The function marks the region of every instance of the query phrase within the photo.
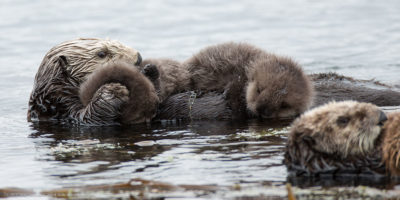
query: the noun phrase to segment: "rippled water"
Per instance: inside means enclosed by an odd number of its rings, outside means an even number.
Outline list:
[[[282,182],[286,181],[286,169],[281,163],[287,123],[279,125],[253,121],[239,124],[231,122],[197,122],[190,124],[155,124],[149,127],[78,128],[47,124],[33,124],[26,122],[27,103],[36,71],[45,53],[53,46],[63,41],[79,37],[95,37],[116,39],[140,51],[143,57],[167,57],[184,60],[205,46],[226,41],[247,41],[272,52],[289,56],[301,63],[308,73],[333,71],[358,78],[378,80],[390,84],[399,84],[400,64],[400,3],[395,0],[381,1],[373,0],[326,1],[304,0],[268,1],[225,0],[221,1],[170,0],[124,1],[55,1],[1,0],[0,7],[0,155],[0,188],[17,187],[39,191],[47,189],[95,184],[123,182],[133,178],[140,178],[168,182],[174,184],[207,184],[228,185],[250,182],[258,183],[274,181]]]

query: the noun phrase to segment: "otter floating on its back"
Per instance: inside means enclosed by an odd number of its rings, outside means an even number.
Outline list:
[[[361,103],[353,101],[344,101],[342,102],[332,102],[308,111],[295,120],[291,126],[287,144],[284,162],[286,164],[290,174],[297,176],[306,176],[341,175],[346,174],[350,175],[367,174],[378,174],[385,175],[385,170],[384,166],[381,162],[381,153],[380,149],[381,139],[381,131],[383,124],[387,119],[385,114],[375,105],[368,103]]]
[[[133,91],[129,86],[134,84],[135,81],[148,86],[143,89],[150,100],[148,100],[156,105],[146,107],[150,113],[146,113],[143,120],[140,116],[131,118],[128,123],[139,123],[143,121],[148,121],[149,116],[154,115],[158,101],[153,86],[146,78],[142,79],[137,79],[141,75],[139,71],[136,67],[141,63],[141,56],[137,51],[122,44],[116,41],[99,39],[83,38],[64,42],[54,47],[45,55],[36,75],[33,89],[29,100],[28,119],[30,121],[56,120],[69,121],[80,124],[97,125],[103,125],[120,124],[122,108],[129,101],[130,95],[138,91]],[[84,105],[81,101],[79,91],[82,84],[93,73],[101,74],[103,70],[110,72],[112,71],[124,76],[134,75],[128,82],[125,76],[125,83],[120,81],[124,78],[115,74],[97,90],[86,101]],[[96,83],[100,83],[97,78],[88,80],[98,80],[92,83],[87,83],[87,85],[91,85],[96,89]],[[131,110],[131,117],[137,114],[135,110]]]

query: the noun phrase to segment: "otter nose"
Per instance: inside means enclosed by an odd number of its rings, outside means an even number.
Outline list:
[[[136,60],[135,65],[140,65],[142,61],[142,58],[140,53],[138,51],[137,56],[137,62]]]
[[[387,121],[387,117],[385,113],[382,111],[380,111],[379,121],[378,125],[381,126],[383,126],[384,122]]]

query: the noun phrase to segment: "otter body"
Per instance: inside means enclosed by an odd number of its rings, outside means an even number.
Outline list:
[[[253,115],[265,118],[269,118],[292,117],[305,111],[312,104],[313,90],[312,85],[309,79],[303,72],[299,65],[289,58],[273,55],[251,45],[244,43],[234,43],[230,42],[208,47],[202,50],[183,63],[188,70],[191,76],[191,89],[198,92],[209,92],[211,91],[224,94],[227,101],[228,105],[235,115]]]
[[[84,38],[64,42],[52,48],[45,56],[41,64],[35,77],[34,86],[29,100],[28,121],[46,121],[50,120],[63,121],[67,121],[78,124],[97,125],[105,125],[120,124],[124,106],[127,106],[127,111],[132,113],[124,115],[125,121],[131,123],[139,123],[148,120],[149,116],[155,115],[155,109],[157,105],[149,106],[146,108],[153,107],[142,117],[137,117],[137,113],[125,103],[132,103],[131,98],[133,94],[137,94],[136,88],[130,87],[136,82],[146,86],[144,90],[150,102],[158,102],[151,93],[155,92],[153,87],[146,78],[140,80],[138,70],[134,65],[138,66],[141,62],[141,56],[137,51],[122,44],[116,41],[88,38]],[[81,85],[88,80],[85,88],[79,93]],[[113,75],[108,77],[108,72],[117,72]],[[104,76],[109,79],[104,82],[101,80]],[[89,79],[88,78],[91,74],[98,74]]]
[[[359,80],[332,73],[322,73],[318,74],[313,74],[309,76],[314,82],[315,92],[316,94],[313,107],[316,107],[327,103],[331,101],[356,100],[356,101],[370,103],[380,106],[395,106],[400,105],[400,93],[389,86],[379,83],[371,81]],[[159,119],[169,119],[167,120],[178,119],[186,120],[193,119],[210,119],[215,120],[234,119],[233,112],[226,99],[226,94],[222,94],[217,92],[201,93],[191,92],[184,92],[170,96],[161,103],[159,109],[157,117]],[[252,115],[245,115],[249,118],[255,118],[258,116]],[[200,112],[193,112],[194,109],[203,111],[198,115],[196,114]],[[215,115],[216,110],[217,111],[222,114],[219,115]],[[202,97],[206,95],[206,99]],[[205,114],[209,111],[209,115]]]
[[[318,74],[313,74],[309,75],[313,82],[316,93],[313,106],[318,106],[334,100],[337,101],[352,100],[362,102],[372,103],[379,106],[400,106],[400,93],[398,89],[376,81],[368,80],[361,80],[336,74],[337,73],[320,73]]]

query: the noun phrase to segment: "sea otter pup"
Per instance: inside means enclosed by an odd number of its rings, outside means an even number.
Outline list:
[[[79,94],[80,100],[87,109],[91,109],[89,112],[93,115],[102,119],[97,121],[111,121],[116,119],[120,120],[123,124],[134,124],[144,122],[149,122],[156,115],[156,111],[159,101],[159,99],[153,85],[146,76],[145,76],[135,67],[123,62],[114,62],[95,70],[92,74],[87,77],[86,81],[81,84]]]
[[[159,97],[161,102],[171,95],[181,92],[189,90],[190,75],[186,68],[184,68],[180,62],[170,59],[162,58],[157,59],[144,59],[140,66],[142,73],[146,75],[152,82],[157,91]]]
[[[202,50],[183,63],[188,70],[191,76],[191,88],[198,93],[212,92],[223,93],[234,116],[243,116],[247,118],[252,115],[264,118],[279,118],[292,117],[301,113],[307,109],[312,103],[313,91],[312,83],[304,73],[299,65],[289,58],[273,55],[251,45],[244,43],[235,43],[231,42],[208,47]]]
[[[117,120],[120,116],[114,112],[121,109],[120,106],[126,102],[132,100],[130,97],[139,91],[132,91],[138,89],[132,86],[135,81],[142,85],[146,85],[147,96],[152,96],[151,94],[154,90],[148,80],[139,79],[138,71],[135,66],[140,65],[142,59],[140,55],[137,51],[122,44],[116,41],[99,39],[83,38],[64,42],[52,48],[45,56],[39,68],[35,78],[34,85],[29,102],[28,117],[28,121],[55,120],[70,121],[74,123],[94,125],[102,125],[119,124]],[[143,117],[137,117],[135,113],[131,113],[131,117],[127,118],[123,122],[133,123],[137,123],[148,120],[149,116],[154,115],[155,109],[151,108],[147,114]],[[86,96],[82,98],[83,104],[79,95],[79,91],[82,84],[95,70],[98,75],[90,78],[94,84],[87,84],[86,90],[91,92],[86,94],[83,91],[81,94]],[[103,82],[97,79],[101,73],[106,74],[109,72],[116,72],[117,74],[106,76],[109,82]],[[158,99],[152,99],[151,102],[156,102]],[[128,107],[127,111],[134,111]],[[130,64],[121,64],[119,61]],[[132,80],[127,80],[130,75]],[[106,85],[99,86],[104,83]]]
[[[290,174],[297,176],[307,176],[338,175],[349,174],[353,175],[362,174],[385,174],[385,168],[381,161],[380,151],[381,135],[381,130],[384,123],[387,119],[386,115],[375,105],[368,103],[361,103],[353,101],[345,101],[341,102],[332,102],[322,106],[313,109],[303,114],[293,122],[291,126],[287,144],[284,162],[286,164]]]

